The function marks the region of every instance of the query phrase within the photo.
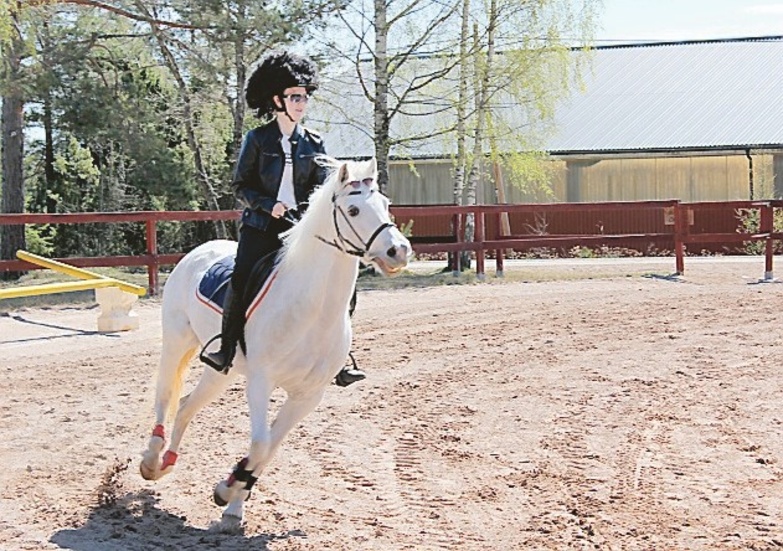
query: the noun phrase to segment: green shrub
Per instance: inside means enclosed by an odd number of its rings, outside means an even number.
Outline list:
[[[760,230],[760,216],[761,210],[756,208],[750,209],[741,208],[736,210],[736,216],[739,222],[737,233],[758,233]],[[743,247],[745,252],[750,255],[760,255],[765,253],[765,240],[754,240],[752,241],[743,241]],[[773,209],[773,232],[779,232],[783,231],[783,210],[779,209]],[[783,243],[776,241],[773,249],[775,253],[783,252]]]

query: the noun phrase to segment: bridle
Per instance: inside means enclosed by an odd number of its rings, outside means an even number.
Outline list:
[[[381,224],[372,234],[369,239],[365,242],[360,235],[341,206],[336,203],[338,196],[335,192],[332,197],[333,211],[333,222],[336,234],[336,238],[330,241],[320,236],[316,236],[320,241],[337,249],[347,254],[362,258],[366,257],[374,241],[380,234],[384,230],[391,227],[395,227],[395,224],[388,222]],[[351,238],[345,236],[341,230],[338,221],[338,212],[353,234],[354,238],[358,239],[361,246],[357,245]],[[361,194],[360,189],[346,194],[348,196]]]

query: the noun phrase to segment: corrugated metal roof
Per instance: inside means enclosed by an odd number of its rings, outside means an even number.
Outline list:
[[[593,72],[585,78],[585,92],[574,96],[558,108],[556,114],[556,135],[547,143],[547,150],[553,152],[688,149],[781,146],[783,142],[783,40],[742,40],[656,45],[600,49],[595,52]]]
[[[574,93],[556,108],[554,130],[541,146],[552,154],[577,154],[718,149],[783,148],[783,39],[779,37],[759,38],[603,47],[593,50],[591,67],[584,76],[583,91]],[[341,123],[345,120],[337,111],[315,107],[319,120],[313,126],[324,131],[329,154],[340,157],[368,156],[374,151],[370,134]],[[405,157],[445,157],[453,153],[451,140],[428,140],[407,151],[393,149],[391,155]],[[367,101],[344,88],[342,100],[359,119],[369,121],[367,130],[371,131],[372,112]],[[397,119],[392,129],[393,136],[410,135],[417,125],[446,123],[414,117]],[[513,108],[508,111],[518,117],[523,110]],[[575,50],[574,55],[585,55]]]

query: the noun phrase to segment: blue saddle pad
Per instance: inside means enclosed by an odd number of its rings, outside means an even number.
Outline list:
[[[205,273],[200,280],[198,288],[198,295],[201,300],[219,311],[223,311],[223,305],[229,281],[234,270],[235,262],[235,255],[232,254],[215,262]]]

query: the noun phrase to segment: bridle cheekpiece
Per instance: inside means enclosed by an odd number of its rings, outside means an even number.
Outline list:
[[[395,224],[388,222],[382,224],[377,228],[365,243],[362,237],[351,222],[349,217],[341,206],[337,204],[338,194],[334,193],[332,196],[333,212],[333,222],[336,235],[336,239],[329,241],[320,236],[315,236],[321,241],[347,254],[362,258],[366,257],[374,241],[380,234],[384,230],[391,227],[395,227]],[[349,238],[343,234],[338,223],[338,212],[353,234],[354,238]],[[353,190],[344,195],[346,196],[357,195],[361,195],[362,190]],[[352,239],[357,239],[361,245],[357,245]],[[373,194],[376,190],[370,190]]]

